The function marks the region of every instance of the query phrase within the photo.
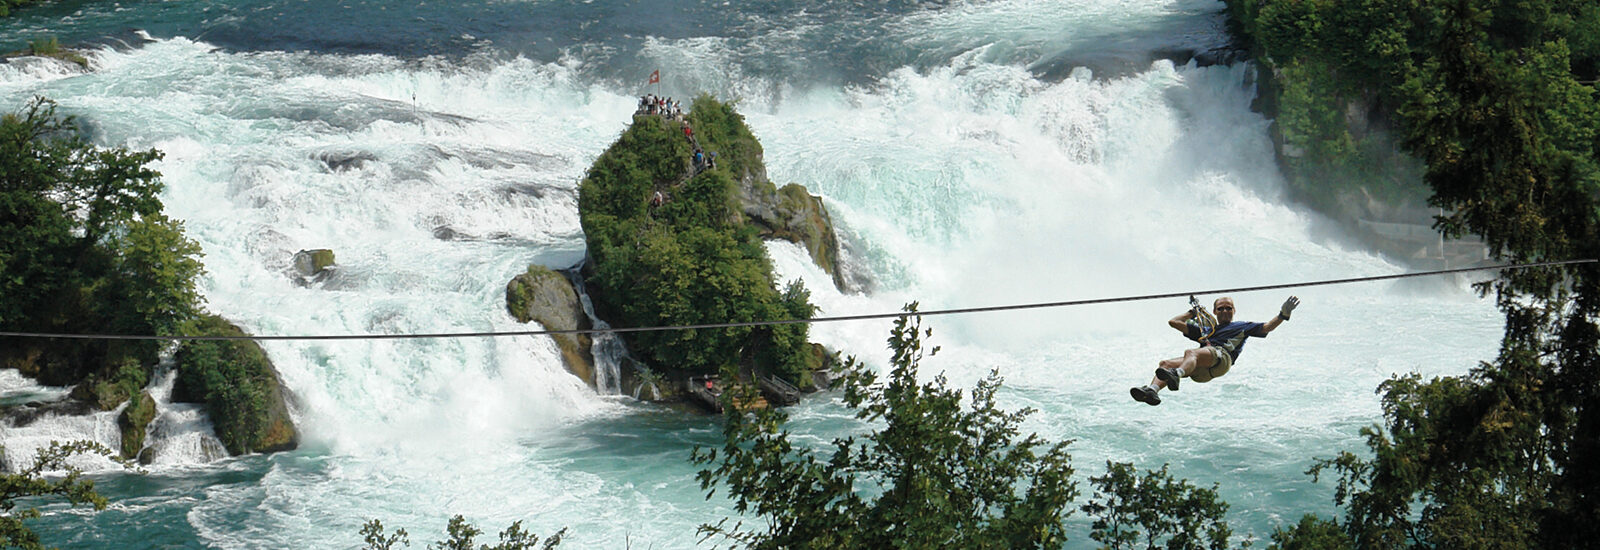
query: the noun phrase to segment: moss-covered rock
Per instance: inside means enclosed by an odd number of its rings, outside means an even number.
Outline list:
[[[298,443],[298,437],[288,410],[287,395],[272,364],[256,342],[247,340],[220,340],[216,341],[188,341],[180,346],[175,358],[178,370],[172,394],[173,401],[203,403],[216,429],[218,437],[233,455],[255,452],[273,452],[294,449]],[[241,329],[218,316],[208,314],[194,324],[192,334],[204,336],[245,336]]]
[[[150,372],[133,357],[122,356],[117,359],[116,370],[104,371],[97,371],[91,374],[88,379],[74,387],[70,397],[94,404],[100,411],[110,411],[139,393],[149,381]]]
[[[148,392],[141,392],[138,398],[132,400],[118,417],[118,423],[121,433],[121,457],[131,460],[137,458],[143,449],[148,425],[154,419],[156,412],[156,403]]]
[[[334,252],[328,249],[315,249],[311,250],[301,250],[294,255],[293,262],[296,272],[304,277],[318,277],[324,274],[328,269],[336,264]]]
[[[58,37],[46,37],[30,41],[26,49],[5,54],[6,58],[26,56],[33,56],[55,60],[71,64],[78,70],[86,72],[89,68],[89,63],[83,52],[75,49],[61,47]],[[0,17],[5,15],[5,2],[0,2]]]
[[[823,218],[801,214],[807,201],[794,201],[783,211],[779,193],[765,177],[760,146],[733,107],[702,94],[686,121],[693,129],[693,138],[680,121],[642,115],[595,161],[579,188],[579,209],[590,258],[584,273],[597,313],[617,327],[654,326],[792,319],[810,316],[813,311],[802,284],[777,290],[772,266],[761,241],[763,228],[744,212],[753,210],[794,236],[805,234],[805,221]],[[795,380],[803,372],[807,325],[783,325],[702,330],[633,332],[623,335],[631,351],[653,369],[691,374],[712,374],[750,352],[765,370]],[[691,157],[694,146],[719,154],[714,167],[696,166]],[[781,222],[787,218],[802,220],[794,226]],[[755,197],[761,204],[747,205],[746,197]]]
[[[506,293],[507,310],[521,323],[536,321],[547,330],[560,331],[589,329],[591,324],[570,281],[562,274],[539,265],[530,265],[526,272],[518,275],[507,284]],[[592,340],[588,334],[551,334],[560,350],[568,370],[593,387],[596,383],[594,377],[594,360],[591,350]]]

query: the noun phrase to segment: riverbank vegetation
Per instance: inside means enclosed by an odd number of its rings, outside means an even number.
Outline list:
[[[37,3],[38,0],[0,0],[0,17],[3,17],[11,15],[13,9],[30,4]]]
[[[1251,46],[1262,69],[1260,109],[1274,120],[1274,132],[1281,141],[1283,166],[1296,195],[1327,212],[1340,210],[1354,196],[1379,202],[1421,205],[1443,182],[1446,159],[1458,158],[1469,164],[1493,154],[1523,128],[1536,129],[1541,147],[1592,157],[1593,86],[1600,68],[1600,9],[1592,2],[1565,0],[1521,2],[1416,3],[1387,0],[1364,0],[1352,2],[1229,1],[1230,21]],[[1473,123],[1451,131],[1452,117],[1462,123],[1498,111]],[[1553,162],[1546,152],[1526,151]]]
[[[1142,474],[1130,463],[1108,463],[1106,475],[1091,478],[1092,495],[1074,509],[1080,491],[1066,441],[1051,442],[1035,434],[1021,435],[1021,427],[1033,410],[1006,411],[998,407],[995,397],[1003,382],[995,371],[969,393],[949,388],[943,375],[921,384],[918,373],[925,357],[936,355],[939,348],[924,345],[929,336],[912,303],[895,323],[888,342],[891,353],[887,381],[853,359],[842,367],[838,385],[844,402],[871,431],[860,435],[834,439],[825,453],[794,442],[785,425],[788,415],[777,409],[742,411],[734,404],[754,397],[748,388],[724,392],[723,444],[717,448],[696,448],[691,459],[703,468],[697,476],[710,499],[723,488],[737,513],[758,516],[752,527],[727,519],[700,527],[703,537],[754,549],[945,548],[1061,548],[1068,544],[1064,521],[1078,509],[1092,517],[1090,538],[1108,548],[1225,549],[1233,536],[1225,518],[1228,506],[1215,491],[1172,478],[1165,467]]]
[[[1596,201],[1600,188],[1600,108],[1594,84],[1600,69],[1600,4],[1573,0],[1407,2],[1398,0],[1228,1],[1230,14],[1276,85],[1264,91],[1286,146],[1303,152],[1303,162],[1334,164],[1361,157],[1360,136],[1352,132],[1351,105],[1369,105],[1393,126],[1401,151],[1420,161],[1431,204],[1445,212],[1436,225],[1445,235],[1480,234],[1497,260],[1519,262],[1600,258]],[[1384,422],[1362,431],[1368,447],[1365,453],[1345,452],[1319,462],[1312,474],[1334,478],[1345,518],[1333,522],[1309,517],[1285,537],[1330,540],[1360,548],[1548,548],[1589,546],[1600,532],[1600,382],[1593,374],[1600,363],[1600,267],[1588,265],[1509,271],[1479,290],[1494,295],[1507,320],[1500,356],[1459,377],[1398,376],[1381,386]]]
[[[162,157],[157,150],[98,149],[80,138],[73,118],[57,116],[55,103],[40,98],[18,112],[0,117],[0,270],[0,331],[173,336],[202,310],[196,282],[202,271],[199,246],[183,235],[182,224],[162,214],[160,175],[146,165]],[[79,385],[74,395],[107,411],[136,394],[149,378],[163,345],[157,340],[53,340],[4,338],[0,363],[51,385]]]

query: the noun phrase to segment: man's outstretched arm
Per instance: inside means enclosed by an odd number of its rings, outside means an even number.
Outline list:
[[[1264,324],[1261,330],[1262,335],[1269,333],[1275,329],[1284,322],[1288,320],[1292,312],[1299,304],[1299,299],[1294,296],[1290,296],[1284,303],[1280,309],[1280,313]]]

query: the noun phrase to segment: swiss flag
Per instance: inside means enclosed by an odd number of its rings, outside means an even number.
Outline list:
[[[654,84],[659,83],[660,79],[659,70],[656,70],[651,73],[648,84]]]

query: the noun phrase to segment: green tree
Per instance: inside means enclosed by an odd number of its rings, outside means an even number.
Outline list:
[[[199,312],[202,304],[195,282],[202,272],[199,247],[183,235],[180,225],[162,215],[160,175],[146,165],[162,158],[158,150],[130,151],[124,148],[100,149],[80,138],[74,118],[58,116],[55,103],[37,97],[18,112],[0,116],[0,329],[23,332],[115,333],[142,335],[169,335]],[[162,345],[155,341],[118,342],[90,341],[70,342],[10,341],[1,351],[33,356],[31,370],[45,384],[72,385],[91,379],[90,388],[118,378],[129,357],[135,359],[147,379]],[[108,397],[74,394],[97,402]]]
[[[1149,471],[1141,477],[1134,466],[1128,463],[1107,462],[1108,472],[1103,476],[1089,478],[1096,490],[1089,502],[1081,507],[1083,511],[1095,517],[1090,536],[1105,548],[1118,550],[1139,547],[1142,538],[1143,547],[1152,550],[1163,548],[1171,550],[1227,549],[1232,532],[1225,519],[1229,505],[1218,498],[1215,485],[1210,489],[1197,488],[1185,480],[1173,480],[1165,464],[1159,471]]]
[[[1394,110],[1406,150],[1425,162],[1431,203],[1449,212],[1437,225],[1444,233],[1482,235],[1496,259],[1516,262],[1600,257],[1596,196],[1600,196],[1600,107],[1594,87],[1598,11],[1592,0],[1442,1],[1366,0],[1349,2],[1232,1],[1229,8],[1274,64],[1322,63],[1340,80],[1371,91]],[[1434,548],[1559,548],[1592,546],[1600,531],[1600,377],[1593,376],[1600,364],[1600,268],[1593,266],[1516,270],[1478,288],[1493,295],[1507,322],[1499,356],[1462,376],[1424,380],[1414,375],[1397,377],[1382,385],[1383,423],[1363,430],[1368,453],[1345,453],[1319,461],[1310,473],[1335,477],[1337,503],[1345,507],[1344,523],[1310,520],[1273,536],[1283,547]],[[1330,536],[1328,526],[1338,525],[1345,537]]]
[[[1337,522],[1324,520],[1312,514],[1307,514],[1293,527],[1286,530],[1281,528],[1275,531],[1272,537],[1273,543],[1268,546],[1268,550],[1355,550],[1356,547]]]
[[[78,441],[69,443],[53,442],[46,448],[39,449],[33,463],[19,472],[0,474],[0,548],[21,548],[27,550],[41,550],[45,548],[36,533],[27,527],[26,521],[40,517],[39,509],[32,507],[19,508],[18,499],[50,498],[64,499],[72,505],[88,504],[96,511],[103,510],[109,502],[94,490],[94,481],[84,478],[82,471],[68,463],[71,457],[81,454],[96,454],[110,458],[114,453],[110,449],[91,441]],[[47,475],[48,473],[66,471],[65,476]]]
[[[479,550],[549,550],[558,546],[566,532],[565,527],[544,541],[543,545],[539,544],[540,538],[535,534],[526,531],[522,528],[521,521],[516,521],[499,534],[499,543],[494,545],[482,544],[475,548]],[[456,515],[447,524],[447,539],[428,544],[430,549],[443,550],[474,550],[475,539],[482,534],[481,530],[465,520],[464,516]],[[401,548],[409,546],[409,536],[403,528],[391,534],[387,533],[380,520],[374,519],[363,525],[361,532],[365,545],[363,550],[392,550],[398,544]]]
[[[948,389],[942,376],[925,385],[915,379],[924,354],[921,324],[913,303],[896,323],[889,340],[891,354],[889,379],[880,385],[876,375],[852,359],[843,369],[843,399],[861,421],[881,427],[862,436],[834,439],[831,457],[792,443],[783,425],[787,415],[772,409],[741,411],[734,405],[754,390],[736,388],[725,393],[724,442],[720,449],[695,448],[691,459],[705,468],[697,475],[710,499],[719,486],[725,487],[738,513],[758,516],[765,527],[753,529],[726,520],[700,528],[705,537],[719,536],[751,548],[1057,548],[1066,541],[1061,521],[1072,512],[1068,506],[1077,493],[1066,442],[1049,443],[1034,434],[1019,438],[1020,423],[1033,411],[1006,412],[996,407],[995,396],[1001,381],[993,373],[973,390],[963,411],[963,391]]]

